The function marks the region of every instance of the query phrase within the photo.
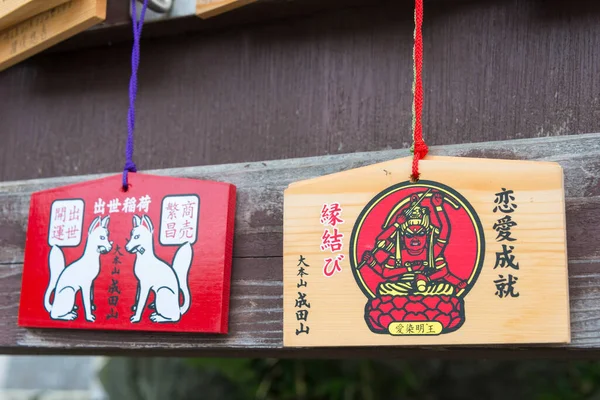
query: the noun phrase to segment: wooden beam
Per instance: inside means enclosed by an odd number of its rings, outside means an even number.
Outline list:
[[[163,20],[153,23],[149,23],[144,26],[144,38],[168,36],[198,31],[206,31],[219,30],[232,27],[311,15],[324,12],[359,7],[374,7],[385,4],[388,0],[224,0],[211,7],[199,3],[197,10],[198,15]],[[76,49],[98,46],[104,46],[107,42],[114,43],[131,40],[131,21],[129,11],[129,1],[108,0],[106,21],[55,47],[50,51],[68,51]],[[410,0],[403,0],[407,7],[408,15],[412,15]]]
[[[423,350],[402,348],[316,349],[282,349],[282,191],[292,182],[409,155],[407,149],[254,163],[148,171],[157,174],[231,182],[238,187],[238,202],[232,283],[230,334],[225,336],[115,332],[32,330],[18,328],[16,322],[19,300],[23,251],[30,192],[86,180],[97,176],[64,177],[48,179],[0,183],[0,315],[0,353],[142,354],[247,356],[346,357],[423,355]],[[572,343],[566,346],[520,348],[518,352],[512,347],[481,348],[477,349],[451,348],[450,357],[468,355],[509,357],[523,355],[530,357],[534,355],[584,357],[600,352],[600,315],[598,301],[600,289],[600,204],[600,134],[569,136],[433,147],[430,153],[437,155],[556,161],[564,167],[567,204],[567,226],[571,301]],[[427,355],[438,358],[446,348],[427,348]]]

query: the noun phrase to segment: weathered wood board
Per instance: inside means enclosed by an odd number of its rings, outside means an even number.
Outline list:
[[[420,162],[421,179],[416,183],[408,180],[413,158],[408,157],[292,183],[284,195],[284,345],[297,347],[470,344],[568,343],[570,339],[564,193],[562,169],[558,163],[430,156]]]
[[[410,155],[406,149],[244,164],[198,167],[153,171],[158,174],[229,182],[237,185],[238,193],[230,314],[230,334],[224,337],[208,335],[186,335],[109,332],[70,332],[18,328],[17,319],[24,246],[30,194],[35,191],[87,180],[98,176],[83,176],[0,183],[0,311],[0,351],[4,353],[51,353],[207,355],[304,356],[308,357],[425,356],[508,355],[512,356],[557,355],[583,356],[599,354],[593,351],[573,352],[568,350],[600,350],[600,308],[597,300],[600,295],[600,213],[600,134],[558,137],[432,147],[431,155],[550,161],[558,162],[564,170],[567,219],[572,343],[566,346],[528,347],[528,351],[513,351],[509,348],[476,350],[459,348],[455,351],[437,352],[402,347],[345,349],[283,349],[282,252],[283,192],[290,183]]]
[[[0,33],[0,71],[5,69],[82,31],[103,21],[106,16],[106,0],[72,0],[23,21],[5,30]]]
[[[24,20],[32,17],[68,1],[70,0],[2,0],[0,3],[0,30],[3,30]]]
[[[254,2],[258,0],[197,0],[196,12],[198,16],[204,19],[209,18],[214,16],[246,5]]]
[[[409,132],[412,70],[410,59],[413,3],[406,1],[360,0],[323,0],[265,0],[204,21],[193,15],[186,23],[172,21],[185,35],[165,40],[148,40],[156,28],[156,34],[166,34],[161,23],[144,26],[143,54],[162,54],[142,62],[150,82],[138,100],[147,113],[135,125],[144,133],[141,146],[147,150],[136,154],[144,168],[151,169],[282,159],[408,147],[407,137],[398,132]],[[431,1],[427,6],[432,19],[426,35],[430,51],[423,70],[433,92],[441,96],[427,98],[425,114],[433,116],[427,123],[427,142],[441,145],[600,132],[596,94],[600,92],[600,82],[593,69],[578,67],[599,61],[590,61],[589,49],[598,47],[594,41],[600,37],[600,2],[581,2],[576,8],[566,0],[555,2],[542,13],[537,2],[513,0],[498,2]],[[106,141],[123,128],[122,111],[128,99],[122,96],[131,62],[131,30],[126,1],[110,1],[105,26],[125,14],[116,31],[128,42],[118,44],[115,35],[99,37],[99,25],[66,41],[70,44],[99,45],[90,51],[45,52],[0,75],[1,138],[11,145],[0,146],[0,181],[113,172],[121,162],[121,141]],[[55,148],[72,155],[87,147],[96,149],[75,162],[62,162],[47,151]],[[178,104],[174,117],[182,123],[175,124],[163,115],[165,103]],[[556,37],[569,43],[569,52],[554,52]],[[540,74],[538,66],[549,72],[555,65],[565,65],[565,74]],[[217,34],[191,33],[192,25],[222,32]],[[260,15],[273,19],[266,25],[247,18]],[[152,143],[161,143],[164,158],[151,151]],[[489,71],[482,59],[493,64],[493,80],[483,78]],[[464,36],[483,38],[465,46]],[[183,140],[164,140],[164,131]],[[526,53],[520,49],[524,41],[530,44]],[[221,79],[226,66],[231,79]],[[198,72],[197,65],[215,66]],[[240,127],[253,126],[253,135]],[[563,19],[572,19],[577,23],[565,24]],[[592,54],[600,60],[600,52]]]

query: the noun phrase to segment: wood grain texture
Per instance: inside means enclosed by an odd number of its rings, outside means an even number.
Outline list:
[[[105,18],[106,10],[106,0],[72,0],[34,16],[19,23],[0,33],[0,71],[5,69],[66,39],[100,22]]]
[[[199,17],[204,18],[208,18],[227,12],[252,3],[257,0],[198,0],[197,2],[196,13]]]
[[[0,3],[0,30],[5,29],[22,21],[70,0],[2,0]]]
[[[191,355],[199,354],[279,356],[356,356],[423,355],[418,350],[392,348],[384,351],[375,349],[299,351],[282,350],[282,218],[283,190],[292,182],[332,173],[409,155],[407,149],[369,153],[359,153],[290,160],[152,171],[158,174],[225,181],[235,184],[238,190],[238,206],[236,218],[230,323],[230,334],[226,336],[149,334],[137,333],[77,332],[19,329],[16,324],[24,242],[30,192],[77,182],[92,178],[87,176],[8,182],[0,184],[0,312],[0,351],[14,353],[113,353]],[[568,350],[593,349],[600,347],[600,311],[597,306],[600,260],[599,242],[600,206],[600,133],[562,137],[434,147],[431,154],[436,155],[555,161],[564,168],[565,177],[572,330],[572,342],[569,346],[529,350],[515,353],[512,349],[485,350],[486,355],[561,355],[584,356],[596,352],[568,354]],[[467,354],[460,349],[457,354]],[[468,354],[483,354],[476,351]]]
[[[408,147],[410,143],[412,3],[387,1],[365,6],[337,10],[211,33],[198,33],[166,38],[143,40],[137,109],[136,158],[139,168],[152,169],[325,155]],[[433,145],[564,135],[571,133],[600,132],[600,56],[590,49],[600,48],[600,3],[582,1],[577,11],[566,1],[537,2],[524,0],[428,2],[425,27],[425,91],[424,130],[427,141]],[[123,161],[131,44],[121,45],[37,56],[0,74],[0,181],[116,171]],[[207,21],[229,18],[258,6],[258,2]]]

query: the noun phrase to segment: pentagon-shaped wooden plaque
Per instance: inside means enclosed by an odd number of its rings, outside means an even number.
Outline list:
[[[226,183],[131,173],[128,192],[122,191],[121,174],[35,193],[31,197],[18,323],[25,327],[50,328],[227,333],[236,187]]]
[[[415,183],[407,181],[412,159],[406,158],[355,169],[291,184],[284,194],[284,346],[446,345],[568,343],[570,338],[564,192],[562,168],[556,163],[443,157],[431,156],[420,162],[421,180]]]

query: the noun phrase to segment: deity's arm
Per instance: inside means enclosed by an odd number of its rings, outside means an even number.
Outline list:
[[[435,211],[435,215],[438,220],[439,226],[439,232],[438,241],[443,241],[444,245],[448,239],[450,235],[450,225],[448,216],[443,204],[439,205],[436,205],[434,209]]]
[[[399,224],[398,223],[394,223],[387,228],[377,237],[378,247],[382,247],[378,245],[383,241],[388,242],[392,240],[392,234],[393,236],[395,232],[396,233],[399,228]]]
[[[434,207],[434,216],[437,221],[437,225],[435,229],[437,236],[433,245],[434,247],[434,256],[437,257],[442,254],[447,244],[450,234],[451,225],[446,211],[444,207],[444,201],[442,195],[436,192],[432,198],[432,204]]]
[[[367,250],[363,255],[363,262],[379,275],[386,279],[397,277],[411,271],[405,267],[397,267],[395,264],[395,260],[387,250],[386,242],[379,242],[378,247],[371,252]]]

